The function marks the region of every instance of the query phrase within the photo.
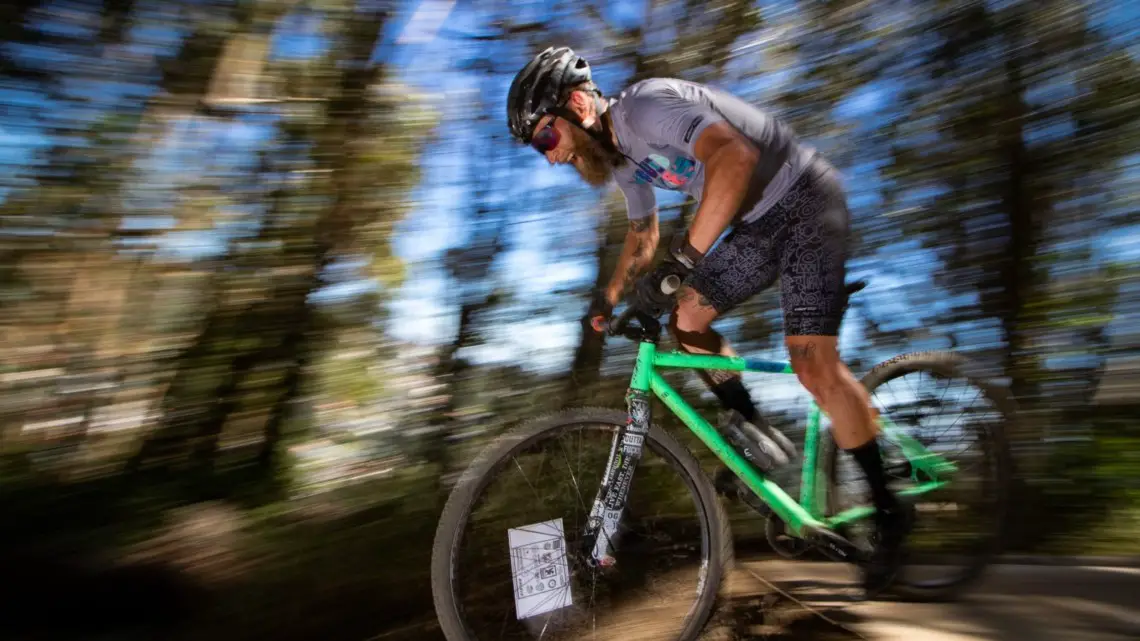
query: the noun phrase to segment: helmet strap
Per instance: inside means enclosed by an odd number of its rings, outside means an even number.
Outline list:
[[[610,121],[605,112],[598,112],[598,118],[601,124],[601,132],[583,126],[578,116],[570,110],[560,105],[551,107],[546,112],[562,118],[583,131],[600,144],[603,148],[612,153],[617,153],[631,160],[627,155],[623,153],[614,145]]]

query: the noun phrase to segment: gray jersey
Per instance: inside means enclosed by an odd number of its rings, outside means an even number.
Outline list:
[[[757,145],[760,158],[739,213],[742,222],[758,219],[783,196],[815,155],[815,151],[799,142],[789,127],[769,114],[730,94],[699,84],[671,78],[656,78],[637,82],[608,103],[620,149],[638,164],[627,163],[615,172],[616,180],[626,199],[628,217],[632,220],[646,217],[657,211],[653,188],[683,191],[699,201],[703,197],[704,165],[695,157],[694,146],[704,129],[715,122],[727,121]]]

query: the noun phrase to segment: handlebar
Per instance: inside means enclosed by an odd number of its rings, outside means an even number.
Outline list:
[[[622,334],[626,328],[631,319],[640,312],[637,306],[630,303],[621,314],[611,320],[603,329],[607,333],[612,336]]]
[[[612,336],[622,335],[633,340],[641,340],[647,337],[656,339],[660,331],[660,325],[657,316],[644,311],[632,301],[627,301],[627,306],[625,310],[603,327],[599,328],[596,324],[592,323],[595,330],[601,332],[603,331]],[[678,275],[670,275],[661,281],[660,290],[667,295],[672,295],[681,288],[682,280]],[[636,317],[640,326],[633,328],[629,327],[629,323]]]

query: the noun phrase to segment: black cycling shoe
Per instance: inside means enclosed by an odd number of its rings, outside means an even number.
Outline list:
[[[896,507],[875,513],[876,531],[871,538],[873,549],[863,568],[863,588],[867,599],[874,598],[892,585],[902,564],[906,539],[913,527],[914,519],[914,508],[912,504],[899,498]]]

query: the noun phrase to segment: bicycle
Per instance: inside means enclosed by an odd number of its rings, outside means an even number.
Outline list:
[[[842,451],[821,437],[822,412],[812,401],[808,406],[798,501],[745,458],[668,383],[659,370],[683,368],[793,374],[788,362],[658,350],[661,322],[631,306],[609,324],[608,333],[638,342],[638,351],[626,397],[626,409],[576,408],[525,421],[496,438],[475,457],[456,483],[444,507],[434,538],[431,570],[434,605],[448,641],[519,638],[585,638],[582,626],[598,627],[599,615],[585,612],[581,601],[616,606],[616,614],[602,614],[599,622],[617,626],[622,638],[696,639],[711,618],[724,577],[734,564],[733,537],[721,497],[732,492],[714,485],[691,452],[652,421],[651,397],[659,399],[726,467],[741,496],[767,519],[765,531],[774,550],[792,559],[814,549],[831,560],[858,566],[867,556],[857,529],[874,511],[862,496],[846,507],[839,477]],[[968,373],[968,360],[951,352],[930,351],[902,354],[873,366],[861,380],[870,393],[914,372],[938,381],[964,377],[1000,414],[996,422],[967,421],[958,432],[979,435],[990,472],[980,485],[984,498],[981,539],[965,551],[946,551],[948,535],[926,540],[935,550],[925,555],[912,551],[890,592],[900,599],[951,600],[973,585],[1002,544],[1012,464],[1005,429],[1014,419],[1014,405],[1003,389]],[[898,494],[927,500],[916,506],[922,522],[944,513],[972,515],[970,505],[957,500],[946,507],[934,502],[940,492],[974,487],[951,456],[921,435],[911,435],[919,409],[932,407],[932,396],[914,393],[896,421],[878,413],[884,457],[896,482],[907,484]],[[525,472],[523,456],[548,437],[558,440],[566,467],[571,473],[573,493],[539,492]],[[508,499],[487,500],[488,527],[464,537],[465,528],[476,519],[476,504],[491,487],[496,472],[519,471],[525,484],[506,484]],[[595,454],[569,458],[565,442],[576,438],[579,446],[594,432],[601,436]],[[696,514],[697,527],[680,527],[675,514],[687,490]],[[495,511],[519,507],[545,507],[532,521],[503,517]],[[936,566],[952,565],[951,576],[933,580],[918,579],[914,571]],[[485,597],[494,603],[513,602],[515,607],[466,604],[465,596]],[[666,533],[648,537],[636,527],[642,517]],[[585,478],[598,488],[587,509]],[[692,592],[696,599],[686,608],[674,601]],[[676,560],[684,550],[698,557],[684,564]],[[695,590],[682,590],[677,581],[696,580]],[[848,297],[866,285],[862,281],[848,285]],[[459,586],[465,577],[477,583],[470,592]],[[661,484],[679,478],[680,486],[664,490]],[[635,615],[652,622],[649,626],[630,622]],[[662,596],[647,595],[647,588],[661,588]],[[537,468],[543,470],[548,458],[544,451]],[[662,464],[644,457],[648,453],[662,457]],[[667,632],[660,629],[682,613]],[[659,568],[666,578],[649,578]],[[468,571],[463,554],[473,556]],[[648,560],[639,562],[637,552],[645,552]],[[910,538],[924,537],[917,529]],[[563,500],[571,507],[553,506]]]

